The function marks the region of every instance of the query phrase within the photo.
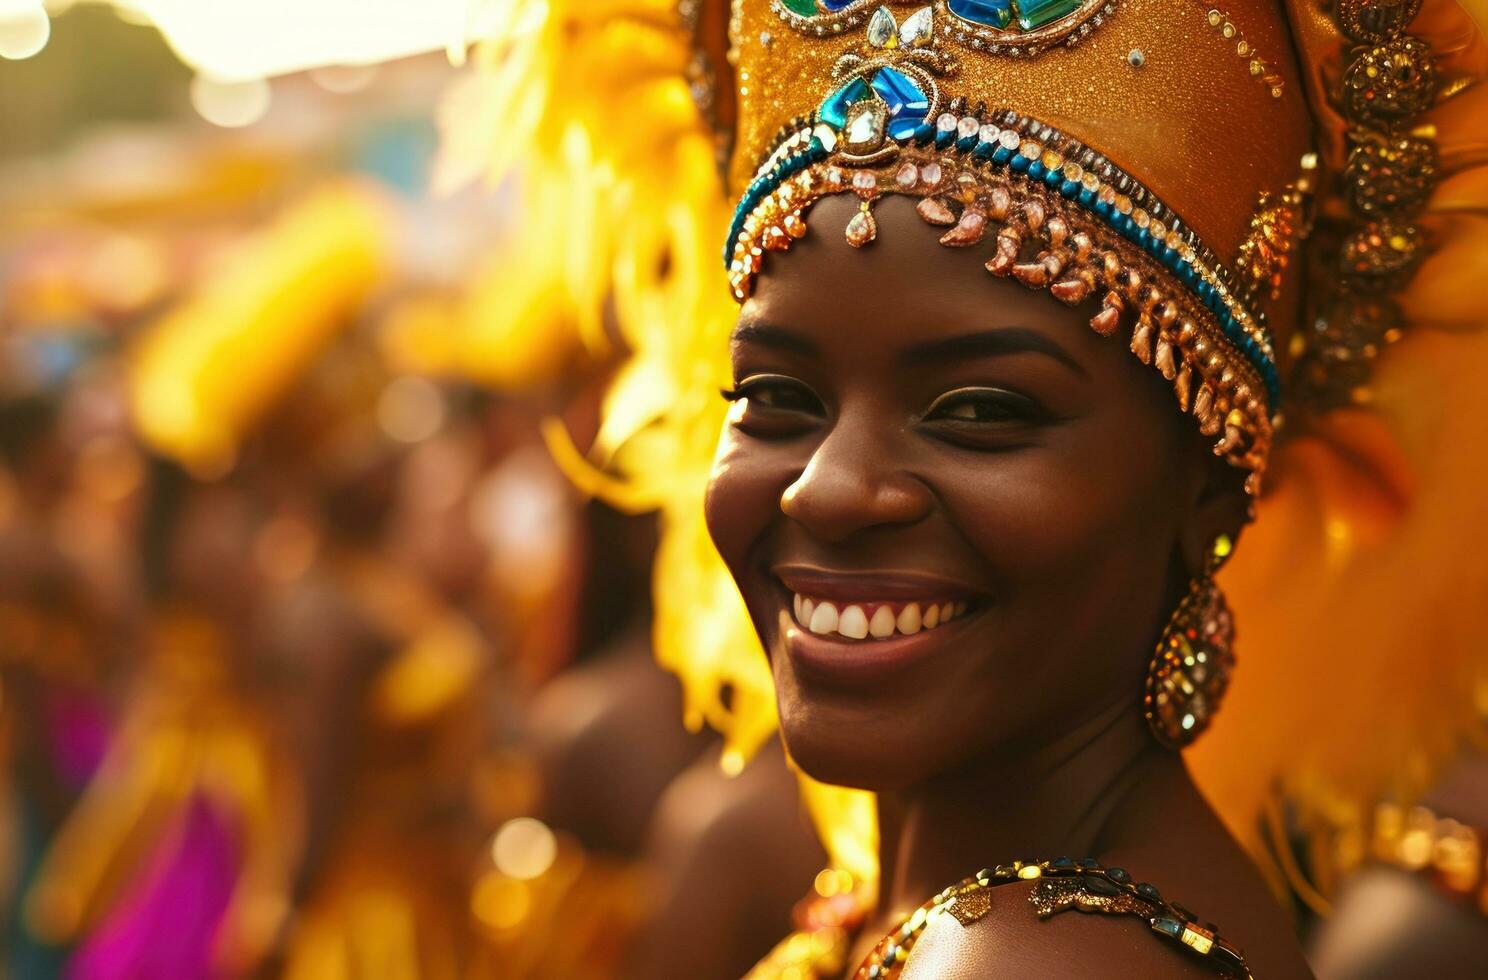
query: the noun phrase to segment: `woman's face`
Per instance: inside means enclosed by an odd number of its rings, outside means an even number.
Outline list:
[[[1067,310],[1049,296],[985,273],[986,248],[945,248],[904,197],[877,202],[878,241],[859,252],[841,234],[858,202],[842,195],[815,206],[810,235],[768,261],[730,341],[736,393],[715,465],[706,508],[711,533],[741,590],[771,662],[786,745],[808,774],[829,782],[887,791],[902,788],[991,753],[1043,742],[1123,699],[1137,712],[1146,661],[1192,567],[1189,543],[1230,528],[1194,529],[1213,509],[1214,458],[1158,373],[1138,362],[1119,339],[1102,338],[1087,326],[1092,309]]]

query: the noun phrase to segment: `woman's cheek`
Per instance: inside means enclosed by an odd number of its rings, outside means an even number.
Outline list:
[[[730,426],[725,428],[714,460],[705,502],[705,515],[709,531],[716,547],[737,580],[741,577],[752,548],[779,514],[780,497],[793,479],[791,456],[749,437]]]

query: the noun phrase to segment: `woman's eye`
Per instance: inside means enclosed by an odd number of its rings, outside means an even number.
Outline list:
[[[723,392],[724,397],[730,401],[742,404],[742,422],[794,419],[800,421],[807,417],[821,417],[826,414],[821,400],[809,386],[795,379],[777,375],[759,375],[744,379],[733,389]]]
[[[812,413],[821,413],[821,403],[813,391],[803,383],[785,376],[766,375],[747,378],[730,391],[724,392],[724,397],[731,401],[746,401],[749,408],[762,408],[778,411]]]
[[[956,423],[990,424],[1005,423],[1033,423],[1048,419],[1049,413],[1035,401],[1023,395],[997,388],[963,388],[941,395],[930,407],[925,416],[927,421],[946,421]]]

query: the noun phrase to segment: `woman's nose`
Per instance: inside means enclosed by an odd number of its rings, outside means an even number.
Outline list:
[[[873,438],[864,426],[847,427],[841,419],[817,449],[799,477],[784,491],[780,502],[783,512],[822,540],[840,541],[859,531],[873,527],[915,524],[928,513],[933,503],[929,488],[902,467],[886,440]]]

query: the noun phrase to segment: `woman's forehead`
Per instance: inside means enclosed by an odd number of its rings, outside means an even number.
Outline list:
[[[1051,298],[985,272],[985,255],[974,249],[948,249],[938,244],[938,232],[919,218],[910,199],[887,197],[874,209],[880,232],[869,248],[854,248],[841,236],[825,231],[845,224],[858,204],[851,196],[825,198],[814,206],[812,230],[789,252],[775,255],[760,275],[753,295],[743,308],[740,322],[764,322],[806,331],[841,331],[844,338],[855,337],[895,347],[909,346],[927,338],[1002,327],[1067,330],[1072,340],[1089,340],[1089,310],[1069,309]]]

